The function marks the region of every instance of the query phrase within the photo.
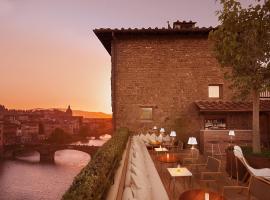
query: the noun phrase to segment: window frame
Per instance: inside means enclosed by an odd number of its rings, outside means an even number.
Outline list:
[[[152,121],[153,119],[153,107],[151,106],[140,106],[140,110],[139,119],[142,121]],[[144,114],[142,113],[147,112],[149,112],[147,110],[143,111],[145,110],[143,109],[151,109],[151,114],[147,114],[147,115],[151,115],[151,117],[143,117]],[[150,110],[149,111],[150,112]]]
[[[207,88],[208,90],[208,98],[211,99],[223,99],[223,84],[209,84]],[[210,95],[209,90],[211,86],[218,86],[219,88],[219,97],[210,97]]]

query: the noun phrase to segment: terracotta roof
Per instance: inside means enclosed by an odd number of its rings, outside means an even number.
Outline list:
[[[196,101],[195,103],[198,108],[199,108],[200,112],[251,112],[253,107],[252,104],[252,102],[242,102],[224,101]],[[270,100],[261,100],[260,103],[260,111],[270,111]]]
[[[140,35],[138,34],[151,35],[158,35],[156,34],[163,35],[194,35],[199,34],[208,35],[210,31],[216,29],[212,27],[207,27],[183,28],[179,29],[175,28],[164,28],[166,27],[160,28],[156,27],[154,28],[148,27],[150,28],[123,28],[119,29],[117,28],[113,29],[109,28],[104,28],[94,29],[93,31],[95,34],[99,39],[110,55],[111,53],[111,43],[113,35],[126,34],[133,34]],[[188,23],[190,22],[185,22]]]

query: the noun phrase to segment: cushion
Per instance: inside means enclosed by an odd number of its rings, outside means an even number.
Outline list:
[[[145,136],[146,139],[150,139],[150,137],[151,137],[149,133],[148,132]]]
[[[140,134],[139,138],[144,141],[144,140],[146,137],[144,134]]]
[[[122,200],[135,200],[134,196],[133,195],[132,191],[130,187],[125,187],[122,198]]]
[[[131,184],[131,171],[128,169],[127,169],[125,181],[125,186],[128,186],[128,188]]]
[[[156,139],[156,135],[155,134],[151,134],[150,139],[151,141],[155,141]]]
[[[135,186],[136,189],[140,189],[150,187],[149,181],[147,177],[143,175],[145,174],[141,173],[139,174],[141,175],[136,175],[132,173],[131,174],[131,184],[129,185],[134,186]]]
[[[170,142],[171,141],[171,137],[169,135],[165,135],[167,136],[163,137],[163,141]]]
[[[145,182],[139,177],[134,176],[136,175],[131,175],[131,187],[132,193],[133,193],[135,198],[139,200],[150,200],[152,199],[151,196],[152,191],[150,186],[151,185],[146,182]]]
[[[137,167],[138,169],[143,170],[145,169],[144,160],[142,157],[143,156],[136,155],[136,157],[132,157],[131,160],[131,164]]]
[[[156,140],[160,142],[162,142],[163,138],[164,137],[160,134],[157,138]]]

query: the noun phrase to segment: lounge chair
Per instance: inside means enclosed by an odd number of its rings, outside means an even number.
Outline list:
[[[246,160],[243,154],[242,150],[240,146],[234,146],[234,150],[233,151],[236,158],[239,159],[246,168],[250,174],[250,175],[260,177],[270,178],[270,168],[268,168],[256,169],[250,166]],[[239,179],[238,173],[238,170],[237,171],[237,183]],[[238,169],[238,164],[236,161],[236,165],[237,169]]]
[[[259,200],[263,200],[270,199],[270,182],[263,178],[259,177],[251,176],[248,186],[242,186],[236,185],[238,186],[224,186],[223,191],[223,196],[227,197],[226,196],[226,192],[224,191],[231,190],[240,190],[240,192],[238,192],[238,196],[239,194],[242,199],[243,195],[243,189],[246,190],[247,190],[247,195],[249,200],[252,198],[250,197],[254,197]],[[230,199],[236,198],[238,197],[234,196],[232,198],[233,193],[231,191],[230,193]]]
[[[195,165],[195,172],[193,167],[193,171],[193,174],[198,175],[197,177],[200,183],[201,182],[207,183],[211,182],[215,182],[217,181],[219,176],[222,174],[221,169],[221,162],[220,160],[210,156],[208,156],[207,159],[206,163],[200,164],[194,164],[190,165],[191,167],[193,166],[194,167]]]
[[[172,146],[169,147],[171,151],[177,153],[182,151],[183,149],[183,145],[184,145],[182,141],[178,140],[174,142],[171,143],[173,143]]]
[[[183,165],[194,164],[196,164],[198,162],[199,158],[199,150],[195,148],[191,148],[188,153],[189,154],[185,154],[187,155],[184,154],[188,151],[184,150],[181,152],[180,152],[181,154],[185,155],[183,159],[182,162]]]

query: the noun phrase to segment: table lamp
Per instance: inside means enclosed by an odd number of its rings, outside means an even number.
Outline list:
[[[189,137],[188,142],[189,145],[193,145],[192,146],[191,148],[194,149],[194,145],[197,145],[198,144],[196,138],[194,137]]]
[[[163,128],[161,128],[160,131],[160,133],[165,133],[165,129]]]
[[[231,143],[232,146],[232,139],[235,135],[235,131],[233,130],[229,130],[229,134]]]
[[[232,139],[235,135],[235,134],[234,130],[229,130],[228,136],[229,134],[230,138],[230,145],[232,148]],[[230,156],[231,160],[230,159],[231,164],[230,168],[231,166],[230,174],[231,172],[231,179],[232,177],[232,166],[233,168],[232,163],[232,156]]]
[[[170,133],[170,137],[176,137],[176,132],[175,131],[171,131]]]
[[[159,137],[159,140],[162,144],[163,140],[163,137],[161,133],[158,137]]]
[[[172,137],[172,140],[173,142],[176,136],[176,131],[171,131],[170,133],[170,137]]]

